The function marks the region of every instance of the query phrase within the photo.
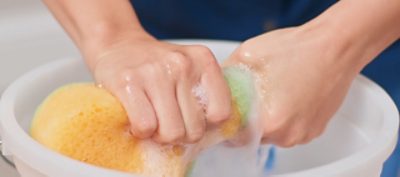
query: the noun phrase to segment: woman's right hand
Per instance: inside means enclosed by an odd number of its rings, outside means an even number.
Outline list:
[[[207,123],[216,124],[230,117],[230,93],[219,66],[210,50],[204,46],[194,45],[177,45],[158,41],[149,35],[142,27],[129,1],[67,0],[43,0],[81,51],[97,83],[102,85],[118,98],[126,110],[131,123],[131,133],[140,138],[153,138],[160,143],[189,142],[195,142],[203,136]],[[192,91],[199,84],[209,98],[202,101],[207,106],[201,106]]]
[[[212,53],[207,47],[199,45],[178,45],[159,41],[147,35],[141,38],[125,36],[101,48],[100,52],[86,53],[86,57],[96,82],[107,89],[119,99],[126,110],[131,124],[131,133],[135,136],[141,138],[152,138],[160,143],[174,143],[183,142],[194,143],[201,139],[205,132],[207,124],[217,124],[229,118],[231,113],[230,92],[218,63]],[[204,89],[207,98],[200,101],[205,105],[199,104],[199,99],[194,92],[195,87]]]

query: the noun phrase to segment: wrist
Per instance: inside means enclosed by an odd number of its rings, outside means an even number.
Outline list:
[[[317,18],[301,26],[297,29],[296,35],[301,36],[297,39],[301,39],[308,42],[313,44],[312,45],[316,51],[322,51],[320,57],[311,58],[314,65],[322,70],[328,71],[332,71],[332,73],[340,73],[348,76],[355,77],[362,69],[366,64],[366,60],[362,49],[363,49],[362,45],[347,35],[345,31],[341,32],[336,24],[322,19]]]
[[[392,43],[400,38],[400,18],[398,18],[400,14],[400,1],[396,0],[390,0],[385,3],[371,0],[360,2],[362,1],[352,1],[340,1],[321,14],[321,15],[304,25],[303,28],[308,29],[317,29],[326,35],[327,43],[331,45],[331,50],[339,53],[337,61],[345,60],[344,63],[353,66],[353,70],[360,71],[381,52]],[[363,6],[359,4],[363,2]]]
[[[339,2],[319,16],[300,27],[302,31],[310,32],[314,36],[321,38],[320,42],[321,50],[325,51],[327,56],[323,59],[329,67],[336,67],[338,72],[343,72],[351,74],[355,76],[386,47],[376,47],[376,41],[373,40],[372,31],[365,31],[364,28],[356,18],[353,18],[354,14],[348,14],[347,8]]]
[[[120,46],[129,41],[129,43],[133,43],[137,42],[137,43],[148,40],[156,40],[141,27],[135,27],[123,29],[114,26],[109,24],[100,24],[93,27],[91,33],[82,38],[82,42],[80,46],[81,52],[90,70],[93,71],[97,62],[102,58],[100,57],[113,49]]]

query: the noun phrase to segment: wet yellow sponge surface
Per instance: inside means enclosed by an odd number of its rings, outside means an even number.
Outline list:
[[[31,127],[31,136],[38,141],[51,149],[78,160],[100,166],[125,171],[138,172],[142,171],[143,165],[138,144],[138,140],[131,136],[128,130],[129,122],[125,112],[119,101],[104,89],[97,88],[94,84],[72,84],[60,88],[50,95],[42,104],[37,111]]]

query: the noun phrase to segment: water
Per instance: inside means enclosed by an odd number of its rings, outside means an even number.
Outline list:
[[[206,147],[197,158],[197,151],[192,151],[192,153],[188,153],[189,156],[196,157],[192,171],[186,176],[195,177],[219,177],[223,176],[236,177],[259,177],[266,176],[265,165],[268,158],[269,146],[260,144],[263,133],[262,121],[258,116],[257,112],[258,104],[258,95],[256,93],[254,86],[252,73],[248,67],[244,65],[240,65],[234,68],[224,68],[224,74],[230,87],[233,98],[239,107],[242,119],[242,130],[232,139],[215,145],[209,142],[219,142],[224,139],[215,140],[217,135],[213,135],[203,138],[209,140],[204,144]],[[204,94],[199,87],[195,87],[194,92],[196,96],[201,101]],[[196,145],[197,147],[202,146],[202,143]],[[189,147],[190,149],[194,147]]]
[[[190,177],[219,177],[223,176],[236,177],[261,177],[268,176],[264,169],[268,156],[270,146],[266,145],[261,146],[260,141],[262,137],[262,130],[254,113],[251,117],[249,126],[243,131],[233,143],[222,143],[207,149],[196,159],[194,168]],[[247,139],[244,143],[242,138]]]

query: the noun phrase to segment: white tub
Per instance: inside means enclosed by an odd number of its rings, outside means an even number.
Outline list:
[[[307,145],[297,147],[290,149],[278,149],[275,168],[270,177],[379,177],[383,163],[394,149],[396,143],[399,122],[398,120],[399,114],[394,104],[388,95],[378,86],[363,76],[359,76],[354,82],[342,107],[337,113],[325,133],[318,139]],[[132,175],[101,168],[79,162],[50,151],[33,140],[27,132],[32,117],[36,107],[54,89],[66,83],[91,80],[90,76],[82,62],[78,59],[65,59],[53,62],[38,68],[28,73],[14,82],[3,94],[0,105],[0,133],[3,140],[3,154],[13,159],[22,177],[119,177],[132,177]],[[226,58],[238,44],[233,42],[211,41],[183,41],[179,43],[202,43],[208,45],[220,59]]]

